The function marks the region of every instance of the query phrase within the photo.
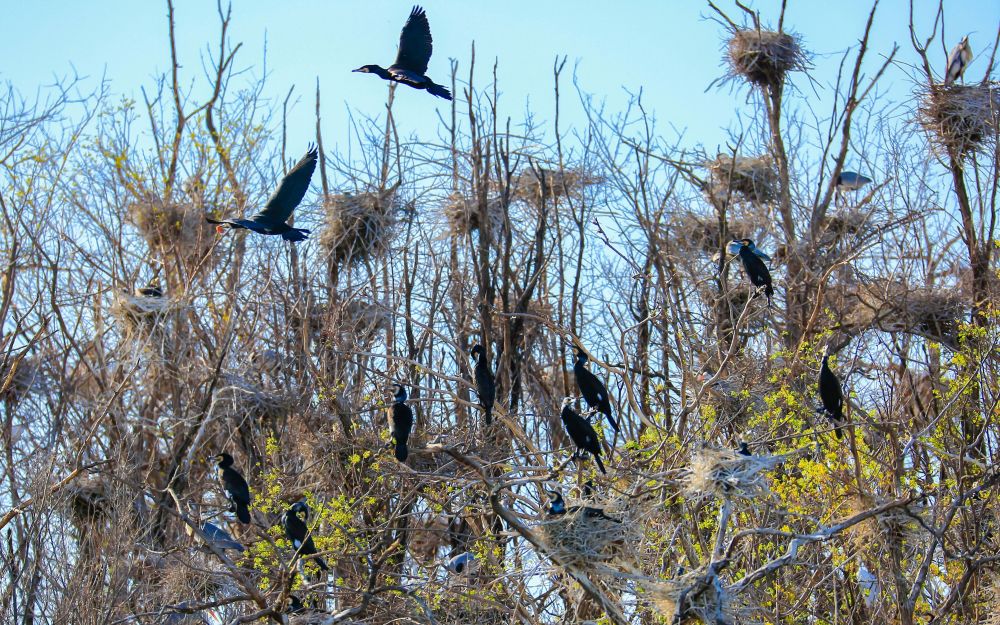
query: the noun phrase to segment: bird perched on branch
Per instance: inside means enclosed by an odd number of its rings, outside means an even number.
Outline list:
[[[574,457],[578,457],[581,450],[589,452],[593,455],[595,462],[602,473],[607,474],[606,470],[600,457],[601,453],[600,443],[595,430],[591,424],[572,409],[573,398],[567,396],[563,403],[561,415],[561,419],[568,434],[577,448]]]
[[[771,257],[757,247],[752,240],[746,239],[750,242],[747,246],[751,251],[765,262],[771,262]],[[734,240],[730,242],[727,249],[729,253],[735,256],[739,256],[739,251],[742,245],[742,241],[733,239]]]
[[[472,574],[478,568],[475,556],[472,552],[466,551],[452,557],[446,562],[446,568],[453,573],[458,574]]]
[[[772,284],[772,279],[768,269],[761,257],[753,252],[754,244],[752,240],[748,239],[742,239],[735,242],[741,243],[738,253],[745,271],[752,284],[757,288],[764,287],[766,297],[767,296],[769,305],[774,292]]]
[[[263,210],[248,219],[228,219],[218,220],[206,218],[209,223],[217,224],[216,231],[221,234],[228,229],[246,229],[264,235],[279,235],[286,241],[297,242],[307,239],[310,230],[290,227],[286,222],[307,191],[318,159],[318,152],[316,146],[310,146],[306,154],[284,177],[279,184],[277,189],[268,200]]]
[[[471,350],[471,355],[476,364],[474,369],[476,388],[480,404],[485,412],[485,423],[489,426],[492,422],[492,411],[495,400],[496,390],[494,376],[490,369],[490,364],[487,358],[486,350],[481,344],[475,344]]]
[[[305,501],[297,501],[284,513],[282,521],[286,537],[291,541],[293,547],[296,551],[296,557],[308,557],[318,553],[309,528],[307,524],[310,512],[308,506]],[[315,556],[314,560],[319,568],[325,571],[329,570],[327,565],[321,557]]]
[[[603,508],[576,505],[567,507],[563,498],[559,491],[545,489],[550,499],[548,514],[551,516],[560,516],[568,513],[573,514],[580,512],[584,515],[590,518],[601,518],[616,523],[621,523],[621,521],[608,516]]]
[[[202,525],[201,530],[205,536],[209,544],[221,550],[232,549],[241,553],[245,551],[245,547],[239,542],[234,540],[230,534],[223,529],[210,522],[206,522]]]
[[[214,456],[218,463],[218,478],[228,499],[231,503],[230,512],[235,512],[239,521],[245,524],[250,523],[251,519],[248,507],[252,501],[248,485],[244,478],[233,466],[234,460],[230,454],[224,452]]]
[[[842,171],[837,177],[835,187],[835,205],[839,205],[846,191],[855,191],[871,183],[872,179],[858,173],[849,171]]]
[[[606,417],[609,423],[617,434],[619,431],[619,425],[612,415],[609,394],[604,384],[591,372],[585,366],[589,359],[586,353],[578,348],[574,368],[574,375],[580,391],[589,408],[596,409]]]
[[[395,387],[397,390],[394,396],[394,402],[388,411],[389,426],[395,449],[395,457],[400,462],[405,462],[408,456],[407,442],[413,426],[414,419],[412,409],[404,403],[408,396],[404,386],[396,383]]]
[[[838,439],[842,438],[842,426],[846,421],[843,411],[843,395],[840,381],[830,368],[828,363],[829,355],[827,350],[823,357],[819,378],[819,393],[823,405],[819,412],[824,412],[835,425],[835,433]]]
[[[364,65],[352,71],[375,74],[383,79],[407,85],[416,89],[426,90],[437,97],[452,101],[452,95],[448,89],[433,82],[426,74],[428,63],[433,52],[432,39],[429,24],[425,11],[420,6],[414,6],[401,32],[398,51],[395,62],[387,68],[376,65]]]
[[[952,49],[948,57],[944,81],[945,86],[951,84],[956,80],[963,76],[965,70],[973,56],[967,35]]]

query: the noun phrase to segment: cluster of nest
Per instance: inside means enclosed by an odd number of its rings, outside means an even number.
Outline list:
[[[901,281],[883,280],[861,286],[857,285],[847,286],[853,293],[856,300],[850,313],[845,320],[845,324],[861,327],[873,327],[886,332],[901,332],[919,335],[952,348],[957,347],[960,323],[970,305],[957,289],[948,290],[941,288],[913,287]]]
[[[770,488],[764,472],[774,468],[784,460],[783,456],[756,455],[746,456],[727,449],[703,448],[694,454],[685,480],[687,492],[694,494],[709,493],[728,499],[736,498],[751,499],[770,496]]]
[[[752,203],[763,204],[773,201],[778,196],[778,176],[771,158],[765,155],[753,157],[721,154],[702,165],[709,170],[711,177],[710,195],[717,204],[723,202],[728,198],[735,200],[741,199]]]
[[[543,196],[547,198],[570,197],[578,197],[585,187],[600,183],[603,179],[579,169],[566,169],[554,170],[541,167],[532,167],[522,171],[511,180],[512,195],[526,202],[535,202],[540,200]]]
[[[453,192],[448,198],[444,211],[448,220],[451,236],[465,236],[479,230],[481,226],[482,211],[480,203],[477,198],[467,196],[459,192]],[[502,199],[498,196],[491,196],[486,199],[486,217],[489,226],[488,230],[495,238],[497,233],[501,232],[504,225],[504,210]]]
[[[132,203],[127,207],[127,220],[139,230],[151,250],[164,256],[168,255],[194,263],[203,258],[212,248],[216,240],[214,227],[206,222],[204,210],[196,203],[176,203],[166,202],[158,198],[149,197]]]
[[[324,203],[326,225],[319,237],[319,243],[337,263],[351,262],[379,256],[388,249],[393,228],[396,223],[396,214],[401,207],[396,194],[396,187],[382,192],[367,192],[359,194],[343,193],[328,196]]]
[[[778,88],[784,81],[787,74],[792,71],[801,71],[807,69],[808,61],[798,38],[789,33],[764,30],[757,28],[738,28],[733,31],[727,47],[730,71],[733,76],[741,76],[753,85],[772,88]]]
[[[922,103],[918,110],[918,121],[930,136],[933,142],[947,153],[960,157],[977,151],[995,141],[1000,124],[1000,95],[997,82],[985,82],[977,85],[934,84],[923,94]]]
[[[733,625],[750,622],[748,618],[751,611],[736,600],[732,593],[728,591],[717,576],[702,569],[689,572],[669,581],[642,584],[656,609],[673,623],[681,624],[699,622],[709,625]]]

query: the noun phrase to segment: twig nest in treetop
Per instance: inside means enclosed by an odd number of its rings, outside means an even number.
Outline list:
[[[708,161],[704,164],[711,174],[711,194],[717,202],[723,202],[729,197],[731,201],[743,200],[759,204],[770,202],[777,198],[778,178],[770,156],[749,157],[720,154],[716,159]]]
[[[216,241],[215,227],[205,221],[206,212],[197,204],[193,202],[173,203],[164,201],[159,198],[148,197],[134,202],[128,206],[125,219],[139,230],[151,250],[159,254],[181,259],[189,263],[198,263],[213,247]]]
[[[747,216],[731,214],[727,215],[725,235],[721,231],[718,218],[714,215],[705,215],[687,211],[675,213],[671,220],[669,238],[677,245],[686,249],[699,250],[706,254],[717,255],[723,242],[727,244],[733,237],[759,239],[759,223]],[[713,257],[713,262],[717,262],[717,257]]]
[[[213,403],[216,411],[220,411],[224,414],[231,414],[238,417],[251,416],[265,420],[274,420],[287,417],[299,407],[300,397],[294,393],[294,388],[282,393],[268,391],[244,379],[234,375],[225,375],[227,385],[220,388],[213,393]]]
[[[776,456],[760,455],[744,456],[732,450],[724,449],[704,448],[694,453],[686,478],[686,490],[690,493],[712,493],[727,499],[737,498],[748,499],[770,496],[770,489],[764,472],[783,462],[785,456]]]
[[[922,103],[918,110],[918,122],[928,133],[932,143],[946,154],[962,157],[996,143],[996,131],[1000,125],[1000,95],[997,82],[986,82],[974,85],[948,84],[932,84],[922,95]]]
[[[177,309],[178,305],[167,297],[154,297],[124,293],[115,294],[114,300],[108,310],[111,316],[120,323],[128,338],[133,338],[137,335],[147,335],[152,331],[163,331],[163,323],[169,312]]]
[[[549,198],[571,196],[578,196],[585,187],[602,182],[602,178],[578,169],[565,169],[555,170],[542,167],[528,167],[512,178],[511,185],[513,194],[520,199],[531,202],[539,200],[544,192],[545,197]]]
[[[337,194],[328,196],[324,204],[326,226],[320,234],[319,243],[338,263],[351,262],[381,255],[388,249],[392,229],[396,222],[396,212],[401,208],[397,200],[396,187],[382,192],[368,192],[355,195],[350,193]]]
[[[583,567],[598,563],[606,564],[621,558],[629,559],[635,556],[634,548],[641,538],[641,524],[616,512],[607,510],[607,518],[597,514],[590,514],[582,508],[549,518],[538,527],[552,555],[562,564],[572,564]]]
[[[700,569],[679,576],[674,579],[663,582],[640,582],[657,611],[672,622],[686,623],[699,622],[709,625],[744,623],[752,622],[754,610],[738,602],[737,598],[728,591],[720,579],[714,575],[708,575],[706,570]]]
[[[797,36],[787,33],[747,28],[734,31],[728,43],[728,59],[732,74],[741,76],[752,84],[759,86],[778,87],[784,80],[787,72],[807,69],[807,60]]]
[[[875,328],[885,332],[899,332],[917,335],[945,345],[953,349],[958,346],[959,323],[971,305],[957,288],[944,288],[916,287],[896,280],[878,280],[865,285],[844,285],[853,293],[856,303],[844,321],[849,325]]]
[[[448,198],[445,208],[445,213],[449,223],[451,236],[463,236],[479,230],[481,218],[481,210],[477,198],[467,196],[459,192],[453,192]],[[486,201],[486,210],[491,238],[495,240],[502,230],[504,223],[504,215],[501,197],[488,197]]]
[[[76,479],[73,484],[67,488],[72,517],[77,526],[93,523],[104,515],[108,510],[109,502],[104,481],[98,477],[91,476]]]

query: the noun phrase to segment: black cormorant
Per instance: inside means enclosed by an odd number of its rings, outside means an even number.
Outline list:
[[[607,474],[606,470],[600,457],[601,451],[600,442],[592,425],[572,409],[573,398],[567,397],[562,404],[561,419],[568,434],[578,449],[573,456],[577,456],[581,450],[591,452],[601,472]]]
[[[221,234],[227,229],[247,229],[263,235],[280,235],[285,241],[298,242],[306,239],[311,230],[290,227],[286,222],[295,208],[302,200],[308,189],[318,158],[317,147],[310,146],[306,154],[282,179],[277,189],[270,197],[262,211],[247,219],[230,219],[218,220],[206,218],[209,223],[217,224],[216,230]]]
[[[300,501],[293,504],[283,515],[283,525],[286,536],[291,542],[296,551],[297,556],[306,557],[318,553],[309,530],[307,523],[309,515],[309,508],[305,501]],[[321,557],[317,556],[313,559],[321,569],[325,571],[329,570],[327,565]]]
[[[756,287],[764,287],[769,304],[774,292],[772,285],[772,278],[766,265],[759,255],[753,252],[753,241],[749,239],[743,239],[739,241],[740,243],[739,256],[742,262],[744,269],[752,284]]]
[[[595,375],[586,368],[585,364],[588,360],[587,354],[582,350],[577,350],[574,373],[580,391],[589,408],[595,408],[606,417],[615,432],[619,433],[619,425],[612,415],[609,395],[606,387]]]
[[[842,426],[846,422],[843,412],[843,396],[840,381],[829,367],[828,362],[829,354],[825,353],[822,362],[819,378],[819,392],[823,406],[822,410],[835,425],[835,433],[838,439],[843,437]]]
[[[407,393],[404,386],[396,384],[397,391],[394,396],[395,401],[388,411],[390,429],[394,444],[396,459],[401,462],[405,462],[408,456],[407,442],[413,426],[414,419],[412,409],[405,404]]]
[[[620,520],[608,516],[602,508],[590,506],[582,506],[576,505],[567,507],[563,498],[560,492],[545,489],[551,501],[550,502],[548,512],[549,516],[559,516],[569,513],[574,514],[580,511],[586,516],[590,518],[600,518],[617,523],[621,523]]]
[[[748,456],[752,456],[752,454],[749,450],[748,445],[745,441],[741,441],[737,450],[736,450],[739,455]]]
[[[476,388],[480,404],[483,408],[485,412],[485,423],[489,426],[492,422],[492,411],[496,396],[495,380],[488,361],[485,348],[481,345],[477,344],[472,347],[471,354],[476,363],[474,371],[476,384]]]
[[[137,297],[141,297],[162,298],[164,294],[161,288],[155,284],[151,284],[145,287],[136,287],[133,294]]]
[[[443,86],[435,83],[426,75],[427,67],[433,48],[429,23],[424,9],[418,6],[414,6],[408,19],[401,32],[398,51],[395,62],[386,69],[378,65],[365,65],[352,71],[374,74],[385,80],[401,83],[417,89],[424,89],[434,95],[449,100],[453,99],[450,91]]]
[[[237,470],[232,467],[234,460],[230,454],[223,452],[215,457],[218,462],[218,478],[231,504],[230,512],[235,511],[236,515],[240,522],[246,524],[250,523],[251,519],[248,507],[252,501],[248,485],[245,479]]]

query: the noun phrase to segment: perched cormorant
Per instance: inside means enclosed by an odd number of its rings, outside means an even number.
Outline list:
[[[233,549],[241,553],[245,551],[245,547],[239,542],[234,540],[230,534],[223,529],[210,522],[206,522],[202,525],[201,529],[210,544],[215,547],[222,550],[229,549]]]
[[[748,239],[742,239],[739,251],[739,255],[745,271],[753,285],[758,288],[763,286],[769,303],[774,292],[772,285],[772,278],[766,265],[762,259],[752,251],[754,244],[752,240]]]
[[[746,239],[750,242],[747,246],[752,252],[766,262],[771,262],[771,257],[757,247],[752,240]],[[740,249],[743,244],[740,240],[734,240],[729,243],[727,250],[731,255],[738,255]]]
[[[835,433],[838,439],[843,437],[842,426],[846,422],[843,412],[843,396],[840,381],[829,367],[828,362],[829,354],[825,353],[822,362],[819,378],[819,393],[824,407],[820,410],[825,413],[835,425]]]
[[[318,553],[307,525],[309,514],[309,508],[305,501],[297,501],[283,514],[283,525],[286,537],[290,540],[296,551],[297,556],[306,557]],[[327,565],[321,557],[317,556],[313,559],[321,569],[325,571],[329,570]]]
[[[741,441],[737,450],[736,450],[739,455],[748,456],[752,456],[752,454],[749,450],[748,445],[745,441]]]
[[[133,294],[137,297],[143,297],[162,298],[164,294],[161,288],[155,284],[151,284],[145,287],[136,287]]]
[[[206,218],[209,223],[217,224],[216,230],[221,234],[227,229],[247,229],[263,235],[280,235],[285,241],[298,242],[306,239],[311,230],[290,227],[286,222],[295,208],[302,200],[308,189],[318,158],[318,152],[316,146],[310,146],[305,156],[284,176],[277,189],[268,200],[263,210],[248,219],[230,219],[218,220]]]
[[[620,520],[608,516],[602,508],[590,506],[582,506],[576,505],[567,507],[563,498],[560,492],[546,489],[550,502],[548,512],[549,516],[558,516],[570,513],[574,514],[581,510],[584,516],[591,518],[600,518],[617,523],[621,523]]]
[[[352,71],[374,74],[385,80],[401,83],[417,89],[424,89],[433,95],[449,100],[453,99],[450,90],[433,82],[426,74],[428,63],[432,53],[432,39],[428,20],[424,9],[418,6],[414,6],[408,19],[401,32],[398,51],[395,62],[386,69],[378,65],[365,65]]]
[[[966,35],[951,51],[948,57],[944,84],[948,85],[961,78],[973,55]]]
[[[248,485],[245,479],[237,470],[232,467],[234,460],[230,454],[224,452],[214,456],[218,463],[218,478],[231,504],[230,512],[234,512],[241,523],[250,524],[251,518],[248,507],[252,501]]]
[[[485,423],[489,426],[492,422],[492,411],[495,400],[496,390],[494,377],[491,371],[485,348],[481,344],[477,344],[472,347],[471,352],[472,357],[476,362],[474,370],[476,384],[476,388],[480,404],[483,408],[485,412]]]
[[[407,442],[413,426],[414,419],[412,409],[405,404],[407,393],[404,386],[396,384],[397,391],[394,396],[395,401],[388,411],[389,425],[395,448],[395,456],[398,461],[405,462],[408,456]]]
[[[578,349],[574,366],[575,378],[582,395],[589,408],[595,408],[606,417],[615,432],[619,433],[619,425],[612,415],[611,406],[608,391],[604,384],[591,372],[587,369],[585,365],[589,358],[583,350]]]
[[[564,400],[561,415],[561,419],[568,434],[578,449],[573,455],[578,457],[580,450],[590,452],[593,456],[598,467],[602,473],[607,474],[606,470],[600,457],[601,451],[600,443],[593,426],[570,407],[573,402],[573,398],[567,396]]]

